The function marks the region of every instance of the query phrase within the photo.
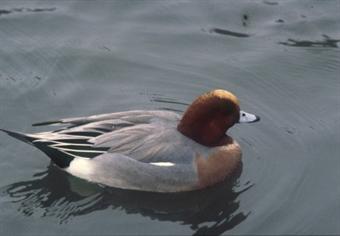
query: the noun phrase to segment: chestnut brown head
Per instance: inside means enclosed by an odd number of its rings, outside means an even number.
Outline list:
[[[201,144],[207,146],[216,146],[220,145],[222,140],[226,138],[226,131],[236,123],[247,122],[255,122],[260,118],[247,112],[240,111],[239,102],[236,96],[230,92],[221,89],[217,89],[206,93],[200,96],[196,99],[193,102],[187,109],[177,127],[179,132]]]

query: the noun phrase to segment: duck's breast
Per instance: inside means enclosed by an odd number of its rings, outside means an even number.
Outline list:
[[[235,173],[240,169],[242,165],[241,158],[241,150],[239,144],[235,141],[231,142],[233,143],[224,146],[216,147],[209,155],[204,155],[197,153],[195,160],[195,165],[197,170],[198,180],[198,184],[199,188],[203,188],[214,184],[222,181],[227,178],[232,178]]]

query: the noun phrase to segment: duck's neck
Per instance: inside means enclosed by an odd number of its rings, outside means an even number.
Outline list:
[[[205,113],[195,115],[190,113],[186,112],[177,127],[177,130],[184,135],[202,145],[211,147],[224,145],[228,142],[231,142],[231,138],[226,135],[227,129],[229,128],[224,117],[222,115]]]

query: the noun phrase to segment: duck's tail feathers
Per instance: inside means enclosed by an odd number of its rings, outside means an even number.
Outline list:
[[[33,136],[29,134],[25,134],[20,132],[11,131],[3,129],[0,129],[0,131],[2,131],[15,138],[26,143],[33,145],[33,142],[38,139]]]
[[[17,139],[24,142],[36,147],[45,153],[55,164],[61,168],[65,168],[69,166],[70,162],[75,158],[71,155],[66,152],[63,152],[56,148],[51,147],[50,145],[55,143],[46,140],[42,140],[37,136],[33,134],[26,134],[18,132],[11,131],[3,129],[0,129],[0,130]]]

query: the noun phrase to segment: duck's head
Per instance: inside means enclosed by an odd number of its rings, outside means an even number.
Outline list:
[[[238,98],[233,94],[225,90],[217,89],[201,95],[188,107],[177,127],[179,132],[201,144],[207,146],[217,146],[222,145],[227,136],[226,135],[227,130],[235,124],[238,123],[249,123],[258,121],[260,118],[257,116],[240,110]]]

